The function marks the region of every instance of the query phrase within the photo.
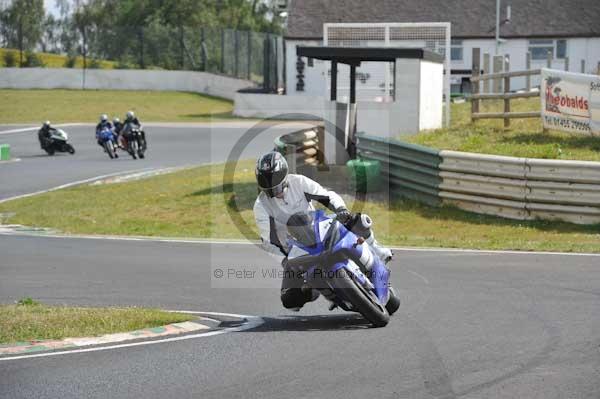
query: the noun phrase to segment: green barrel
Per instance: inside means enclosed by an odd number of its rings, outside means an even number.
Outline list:
[[[286,154],[286,145],[281,139],[281,137],[279,137],[275,139],[274,144],[274,150],[280,153],[285,156]]]
[[[381,187],[381,163],[375,160],[355,159],[347,162],[347,164],[350,180],[350,187],[357,192],[365,193],[378,191]]]
[[[10,145],[6,144],[0,144],[0,161],[6,161],[10,160]]]

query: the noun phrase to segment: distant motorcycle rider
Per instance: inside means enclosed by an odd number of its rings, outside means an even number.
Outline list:
[[[120,147],[124,149],[126,148],[126,146],[122,135],[121,135],[124,125],[117,116],[113,120],[114,132],[117,137],[117,142]]]
[[[140,129],[141,137],[143,142],[143,146],[145,149],[146,141],[145,132],[139,120],[135,115],[134,111],[128,111],[121,131],[121,133],[127,141],[129,132],[134,127]]]
[[[96,137],[98,145],[104,148],[104,146],[100,139],[99,135],[102,130],[105,129],[109,129],[114,133],[113,127],[112,123],[108,120],[108,116],[105,114],[100,115],[100,120],[96,127]]]
[[[124,125],[123,124],[118,117],[115,117],[113,120],[114,131],[118,136],[122,130]]]
[[[40,144],[41,148],[44,149],[48,147],[52,140],[51,139],[51,135],[53,131],[56,131],[56,129],[52,127],[50,121],[46,121],[39,130],[38,133],[38,137]]]
[[[326,190],[318,183],[305,176],[293,174],[288,174],[288,165],[284,157],[279,152],[269,152],[259,158],[256,165],[255,174],[260,192],[254,204],[254,211],[255,221],[260,233],[263,248],[273,254],[285,256],[281,265],[286,268],[288,251],[287,242],[287,223],[294,214],[315,210],[312,203],[313,199],[337,214],[338,220],[344,224],[350,223],[354,218],[341,197],[335,192]],[[292,276],[291,273],[284,273],[281,289],[281,300],[284,307],[293,310],[299,310],[305,303],[316,300],[319,295],[317,291],[303,288],[303,280]],[[372,231],[368,237],[364,237],[375,255],[387,263],[392,257],[392,253],[389,249],[379,246]]]

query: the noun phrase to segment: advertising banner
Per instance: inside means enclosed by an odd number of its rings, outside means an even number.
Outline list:
[[[541,103],[542,117],[543,124],[545,128],[585,134],[600,135],[600,76],[568,72],[549,69],[542,69]]]

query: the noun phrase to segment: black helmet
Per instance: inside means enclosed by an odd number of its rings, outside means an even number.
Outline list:
[[[316,238],[313,226],[313,215],[301,212],[293,214],[288,220],[287,225],[288,233],[293,239],[306,246],[311,247],[316,245]]]
[[[278,152],[271,152],[262,156],[258,159],[255,171],[257,181],[259,188],[269,196],[274,197],[282,193],[287,186],[288,164],[284,157]]]

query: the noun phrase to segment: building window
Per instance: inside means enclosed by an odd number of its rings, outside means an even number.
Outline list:
[[[462,61],[463,59],[463,45],[462,40],[458,40],[454,39],[452,40],[451,41],[451,60],[454,61]]]
[[[563,59],[565,58],[567,54],[566,47],[567,47],[566,40],[557,40],[556,43],[556,58]]]
[[[567,44],[565,39],[558,40],[538,39],[529,40],[529,51],[533,60],[545,60],[549,51],[553,58],[564,59],[567,54]]]

